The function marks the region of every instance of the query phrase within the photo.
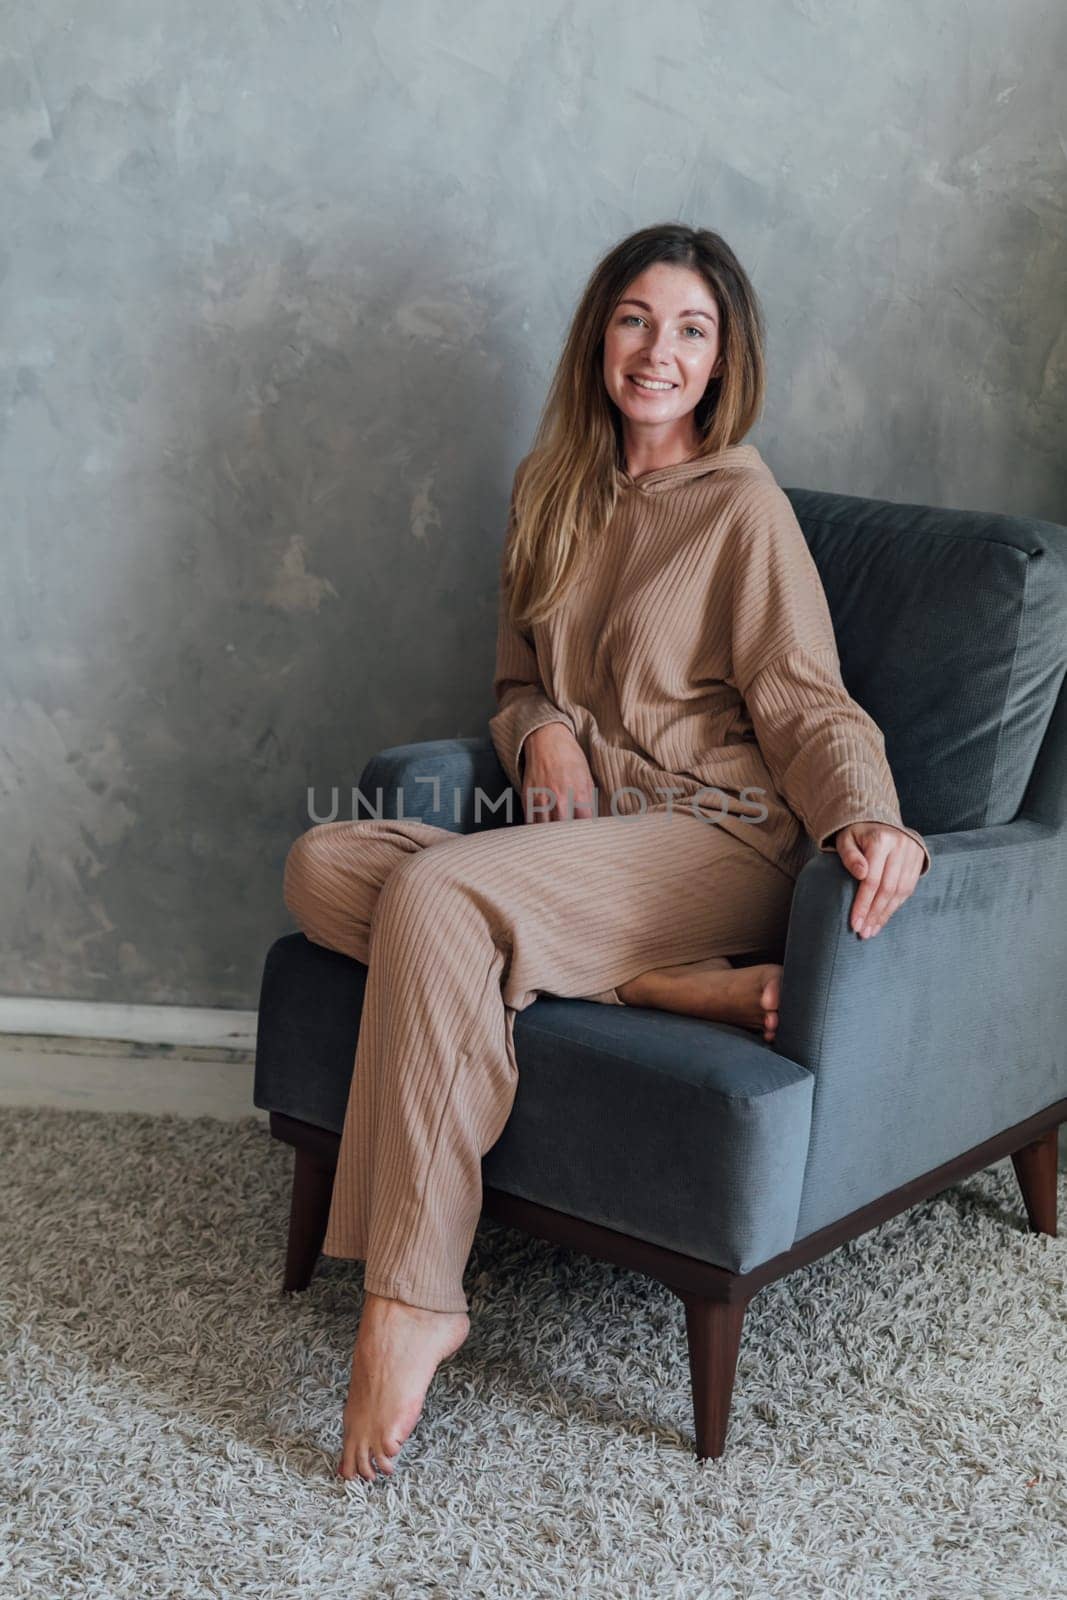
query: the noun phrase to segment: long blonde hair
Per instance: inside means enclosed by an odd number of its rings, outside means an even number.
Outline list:
[[[614,246],[594,268],[574,314],[528,455],[516,483],[510,531],[502,572],[512,623],[524,633],[555,610],[614,509],[619,490],[615,469],[625,466],[621,417],[602,380],[604,336],[615,306],[633,280],[654,263],[665,262],[696,270],[703,276],[719,307],[722,362],[695,409],[695,422],[704,436],[696,458],[739,442],[752,427],[762,409],[765,381],[763,316],[754,288],[732,250],[717,233],[669,222],[638,230]]]

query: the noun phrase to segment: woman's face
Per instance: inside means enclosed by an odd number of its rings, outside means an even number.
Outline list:
[[[719,308],[702,275],[690,269],[663,262],[652,265],[630,282],[611,314],[604,338],[603,375],[608,394],[630,423],[669,432],[697,406],[719,365],[720,341]],[[643,388],[634,379],[645,377],[670,386]]]

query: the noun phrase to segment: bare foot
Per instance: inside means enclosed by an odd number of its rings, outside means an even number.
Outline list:
[[[724,965],[726,958],[713,957],[706,960],[651,970],[617,987],[618,996],[627,1004],[648,1006],[762,1030],[764,1039],[769,1042],[773,1039],[778,1026],[782,965],[763,963],[739,967]]]
[[[344,1442],[337,1475],[349,1479],[357,1475],[369,1482],[375,1481],[374,1463],[387,1476],[394,1474],[395,1457],[417,1423],[430,1382],[439,1364],[457,1351],[468,1335],[470,1324],[468,1314],[435,1311],[367,1293],[353,1353],[350,1384],[343,1417]]]

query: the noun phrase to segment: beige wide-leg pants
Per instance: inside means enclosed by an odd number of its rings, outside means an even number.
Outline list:
[[[364,1290],[432,1310],[467,1311],[462,1280],[481,1210],[481,1158],[502,1135],[517,1085],[513,1019],[542,993],[620,1003],[614,987],[655,966],[782,949],[795,880],[743,841],[689,811],[675,810],[520,824],[465,836],[418,821],[376,819],[318,824],[294,841],[283,876],[285,903],[306,937],[369,966],[324,1253],[366,1261]]]

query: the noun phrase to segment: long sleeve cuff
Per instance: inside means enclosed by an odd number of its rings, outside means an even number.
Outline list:
[[[550,722],[561,722],[575,735],[576,731],[572,719],[539,690],[532,689],[526,692],[516,692],[489,720],[489,734],[503,768],[513,788],[521,793],[522,783],[521,765],[523,745],[529,734]]]
[[[927,873],[931,864],[931,856],[923,836],[915,830],[904,825],[897,815],[874,814],[873,809],[869,808],[863,815],[851,814],[827,828],[817,837],[818,850],[825,853],[836,853],[836,845],[833,840],[833,835],[842,828],[852,824],[866,821],[882,823],[889,825],[905,833],[921,847],[924,859],[920,872],[920,877]]]

